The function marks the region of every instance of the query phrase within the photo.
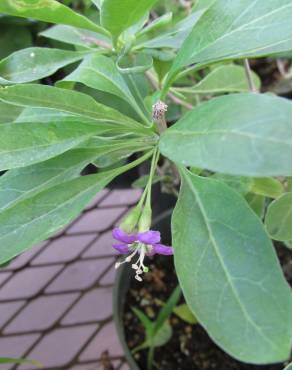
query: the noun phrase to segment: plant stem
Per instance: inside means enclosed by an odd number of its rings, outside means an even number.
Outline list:
[[[188,109],[190,110],[194,107],[190,104],[178,98],[173,94],[170,92],[168,92],[167,95],[175,104],[183,106]],[[146,72],[146,76],[155,90],[157,90],[159,89],[159,85],[155,78],[154,77],[150,72]]]
[[[255,85],[252,77],[252,73],[248,59],[244,59],[244,65],[247,79],[250,91],[254,93],[257,93],[258,91]]]
[[[152,344],[151,347],[149,349],[147,359],[147,370],[152,370],[153,368],[154,352],[154,347]]]
[[[148,181],[147,186],[147,191],[146,206],[152,207],[151,206],[151,191],[153,179],[157,165],[160,155],[158,148],[156,148],[153,154],[151,165],[151,167]]]

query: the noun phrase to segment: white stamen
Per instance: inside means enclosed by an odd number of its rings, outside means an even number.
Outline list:
[[[139,256],[137,260],[135,264],[134,262],[131,266],[135,271],[135,279],[139,281],[140,283],[142,280],[141,275],[149,270],[144,264],[144,259],[146,255],[149,251],[149,246],[142,243],[137,244],[137,243],[132,244],[134,245],[129,245],[129,249],[134,249],[132,253],[128,256],[121,262],[117,262],[115,265],[116,269],[120,267],[122,264],[131,262],[131,261],[138,252]]]
[[[118,269],[122,264],[131,262],[132,258],[136,255],[139,250],[138,248],[135,248],[134,252],[129,256],[125,258],[125,260],[121,262],[117,262],[115,265],[115,269]]]

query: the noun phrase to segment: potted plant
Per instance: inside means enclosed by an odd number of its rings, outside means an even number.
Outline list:
[[[56,25],[40,33],[42,37],[73,45],[73,50],[48,47],[30,47],[13,53],[0,61],[0,96],[2,117],[7,117],[1,125],[0,154],[0,171],[8,171],[0,178],[1,196],[0,229],[0,264],[5,263],[38,242],[50,236],[78,215],[95,194],[120,175],[149,160],[150,171],[142,181],[144,190],[140,200],[113,234],[118,243],[113,246],[124,256],[115,267],[130,263],[136,280],[143,284],[143,277],[148,274],[147,256],[163,255],[162,260],[174,258],[175,272],[189,310],[221,349],[243,363],[261,365],[288,361],[291,347],[292,317],[291,291],[282,271],[271,239],[282,242],[291,249],[291,211],[292,139],[291,102],[273,94],[259,94],[259,79],[250,69],[249,58],[283,55],[292,49],[292,0],[239,1],[211,0],[170,2],[151,0],[91,0],[95,15],[85,16],[55,0],[1,0],[0,14],[34,19]],[[164,237],[156,230],[151,230],[153,201],[152,186],[157,181],[162,182],[164,190],[177,196],[177,201],[171,217],[171,244],[161,244]],[[66,76],[51,86],[35,83],[53,74],[62,68]],[[80,174],[89,163],[97,167],[97,173],[85,176]],[[178,297],[171,295],[171,303]]]

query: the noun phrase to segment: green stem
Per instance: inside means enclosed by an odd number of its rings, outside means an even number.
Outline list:
[[[157,147],[154,151],[152,159],[151,167],[148,181],[147,186],[146,185],[147,191],[146,206],[151,207],[151,192],[153,179],[157,165],[160,155],[158,148]]]
[[[152,370],[153,368],[154,355],[154,351],[155,349],[153,345],[151,345],[151,347],[149,349],[147,359],[147,370]]]
[[[152,154],[153,156],[153,149],[146,153],[146,154],[134,161],[128,164],[123,166],[117,170],[117,175],[119,175],[139,165],[148,159]],[[103,173],[106,174],[106,173],[107,172]]]

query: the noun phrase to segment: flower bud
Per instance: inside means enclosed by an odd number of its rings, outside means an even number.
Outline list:
[[[138,228],[139,232],[144,232],[150,230],[152,221],[152,211],[151,206],[146,205],[143,211],[139,221],[139,226]]]
[[[123,221],[120,226],[120,227],[124,232],[128,233],[132,233],[135,229],[137,225],[141,214],[142,206],[138,204],[137,206],[128,213]]]

